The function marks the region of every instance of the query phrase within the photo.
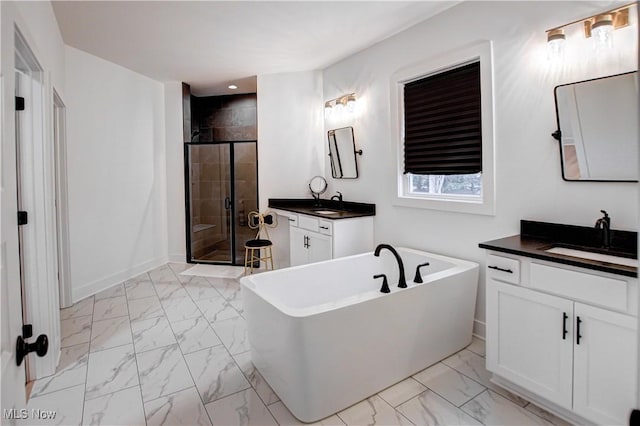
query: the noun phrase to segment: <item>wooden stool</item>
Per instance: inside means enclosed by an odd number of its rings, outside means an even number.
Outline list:
[[[272,250],[273,243],[269,240],[268,228],[273,228],[277,226],[277,217],[275,213],[268,211],[262,214],[256,211],[253,211],[248,214],[248,226],[252,229],[259,229],[254,239],[249,240],[245,242],[245,267],[244,272],[246,276],[248,268],[251,274],[253,273],[254,265],[257,260],[258,264],[263,261],[268,265],[270,264],[270,270],[274,269]],[[264,256],[262,251],[264,248]]]

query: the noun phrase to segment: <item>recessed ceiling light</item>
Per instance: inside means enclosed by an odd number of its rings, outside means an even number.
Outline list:
[[[238,88],[238,86],[234,84],[232,84],[228,86],[228,88],[234,90]]]

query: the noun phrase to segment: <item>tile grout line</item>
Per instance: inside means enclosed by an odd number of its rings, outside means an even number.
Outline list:
[[[144,420],[145,426],[147,423],[147,418],[146,414],[145,403],[142,393],[142,386],[138,362],[137,357],[138,359],[137,353],[135,347],[134,334],[132,329],[130,313],[129,308],[129,300],[126,294],[126,287],[125,290],[125,303],[127,311],[127,315],[129,320],[129,328],[131,335],[131,343],[133,351],[134,358],[136,366],[136,372],[138,379],[138,386],[140,395],[140,399],[143,411]],[[123,286],[124,288],[124,281]]]
[[[93,317],[95,310],[95,295],[90,297],[94,298],[93,299],[92,308],[92,317],[90,331],[88,352],[87,353],[87,367],[85,377],[85,383],[82,401],[81,423],[84,424],[84,415],[88,382],[88,375],[90,363],[91,347],[91,341],[93,330]]]
[[[181,355],[184,363],[190,376],[192,380],[193,386],[199,398],[205,413],[211,424],[213,425],[213,421],[212,421],[207,409],[206,410],[206,405],[199,390],[198,391],[197,385],[183,351],[179,343],[178,339],[171,323],[166,315],[166,312],[164,307],[161,302],[160,304],[166,318],[170,328],[176,340],[176,344]],[[171,271],[178,281],[179,286],[184,289],[184,287],[182,283],[177,276],[173,270],[168,266],[169,270]],[[190,299],[195,303],[191,297],[190,293],[185,289],[185,291]],[[200,310],[199,306],[196,303],[196,306],[204,319],[204,316]],[[153,287],[157,294],[155,287],[155,283],[152,279]],[[220,341],[222,345],[222,341],[220,340]]]
[[[227,353],[227,354],[231,359],[250,386],[249,388],[241,390],[217,399],[209,402],[205,404],[200,394],[200,396],[208,415],[208,410],[206,410],[206,405],[207,405],[239,393],[244,392],[248,389],[252,389],[256,394],[275,422],[275,423],[279,425],[279,423],[268,408],[268,406],[259,394],[252,383],[249,377],[247,376],[231,353],[215,330],[213,326],[204,313],[191,294],[187,290],[187,293],[192,300],[196,305],[202,316],[221,343],[220,345],[215,345],[214,347],[222,345]],[[230,304],[230,303],[218,289],[211,284],[207,277],[203,277],[210,287],[214,289],[222,298],[224,302],[223,306],[229,306],[233,309],[242,317],[235,307]],[[207,348],[204,348],[200,350],[191,352],[189,353],[195,353],[206,349],[210,349],[211,347]],[[235,281],[239,283],[238,279],[228,279]],[[227,280],[227,278],[222,278],[223,280]],[[249,352],[248,350],[241,353]],[[211,418],[210,419],[213,425],[213,422]],[[190,368],[189,370],[191,374]]]
[[[477,383],[482,386],[484,386],[487,390],[491,390],[495,393],[514,403],[516,405],[522,408],[526,407],[529,403],[528,401],[512,393],[506,389],[500,387],[500,389],[503,389],[510,394],[525,401],[527,403],[523,406],[520,406],[516,401],[509,397],[502,394],[496,390],[491,389],[490,387],[483,384],[479,382],[475,379],[454,367],[448,365],[441,361],[445,360],[439,361],[448,367],[456,371],[460,374]],[[465,348],[455,353],[457,354],[467,349]],[[472,399],[476,398],[479,394]],[[475,354],[474,352],[470,351],[471,352]],[[480,357],[484,359],[484,357]],[[447,359],[449,358],[444,358]]]

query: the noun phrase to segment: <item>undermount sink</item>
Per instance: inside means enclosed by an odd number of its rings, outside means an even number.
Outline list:
[[[554,247],[547,249],[544,252],[563,255],[579,258],[592,260],[627,266],[632,267],[638,267],[638,260],[618,256],[603,254],[563,247]]]
[[[338,210],[321,209],[317,209],[319,210],[313,210],[313,212],[318,214],[325,215],[330,215],[339,214],[342,212]]]

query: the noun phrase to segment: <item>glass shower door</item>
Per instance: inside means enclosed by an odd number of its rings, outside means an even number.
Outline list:
[[[187,218],[187,224],[190,228],[188,234],[189,261],[197,262],[233,263],[233,221],[232,172],[231,164],[232,148],[229,143],[199,143],[197,144],[185,144],[189,182],[187,186],[189,206]]]
[[[257,230],[249,228],[248,223],[248,214],[249,212],[258,210],[258,202],[257,195],[258,191],[257,180],[257,143],[253,141],[251,142],[237,142],[233,144],[233,188],[235,212],[235,217],[234,232],[235,240],[236,264],[244,265],[245,250],[244,246],[246,241],[255,237]]]

